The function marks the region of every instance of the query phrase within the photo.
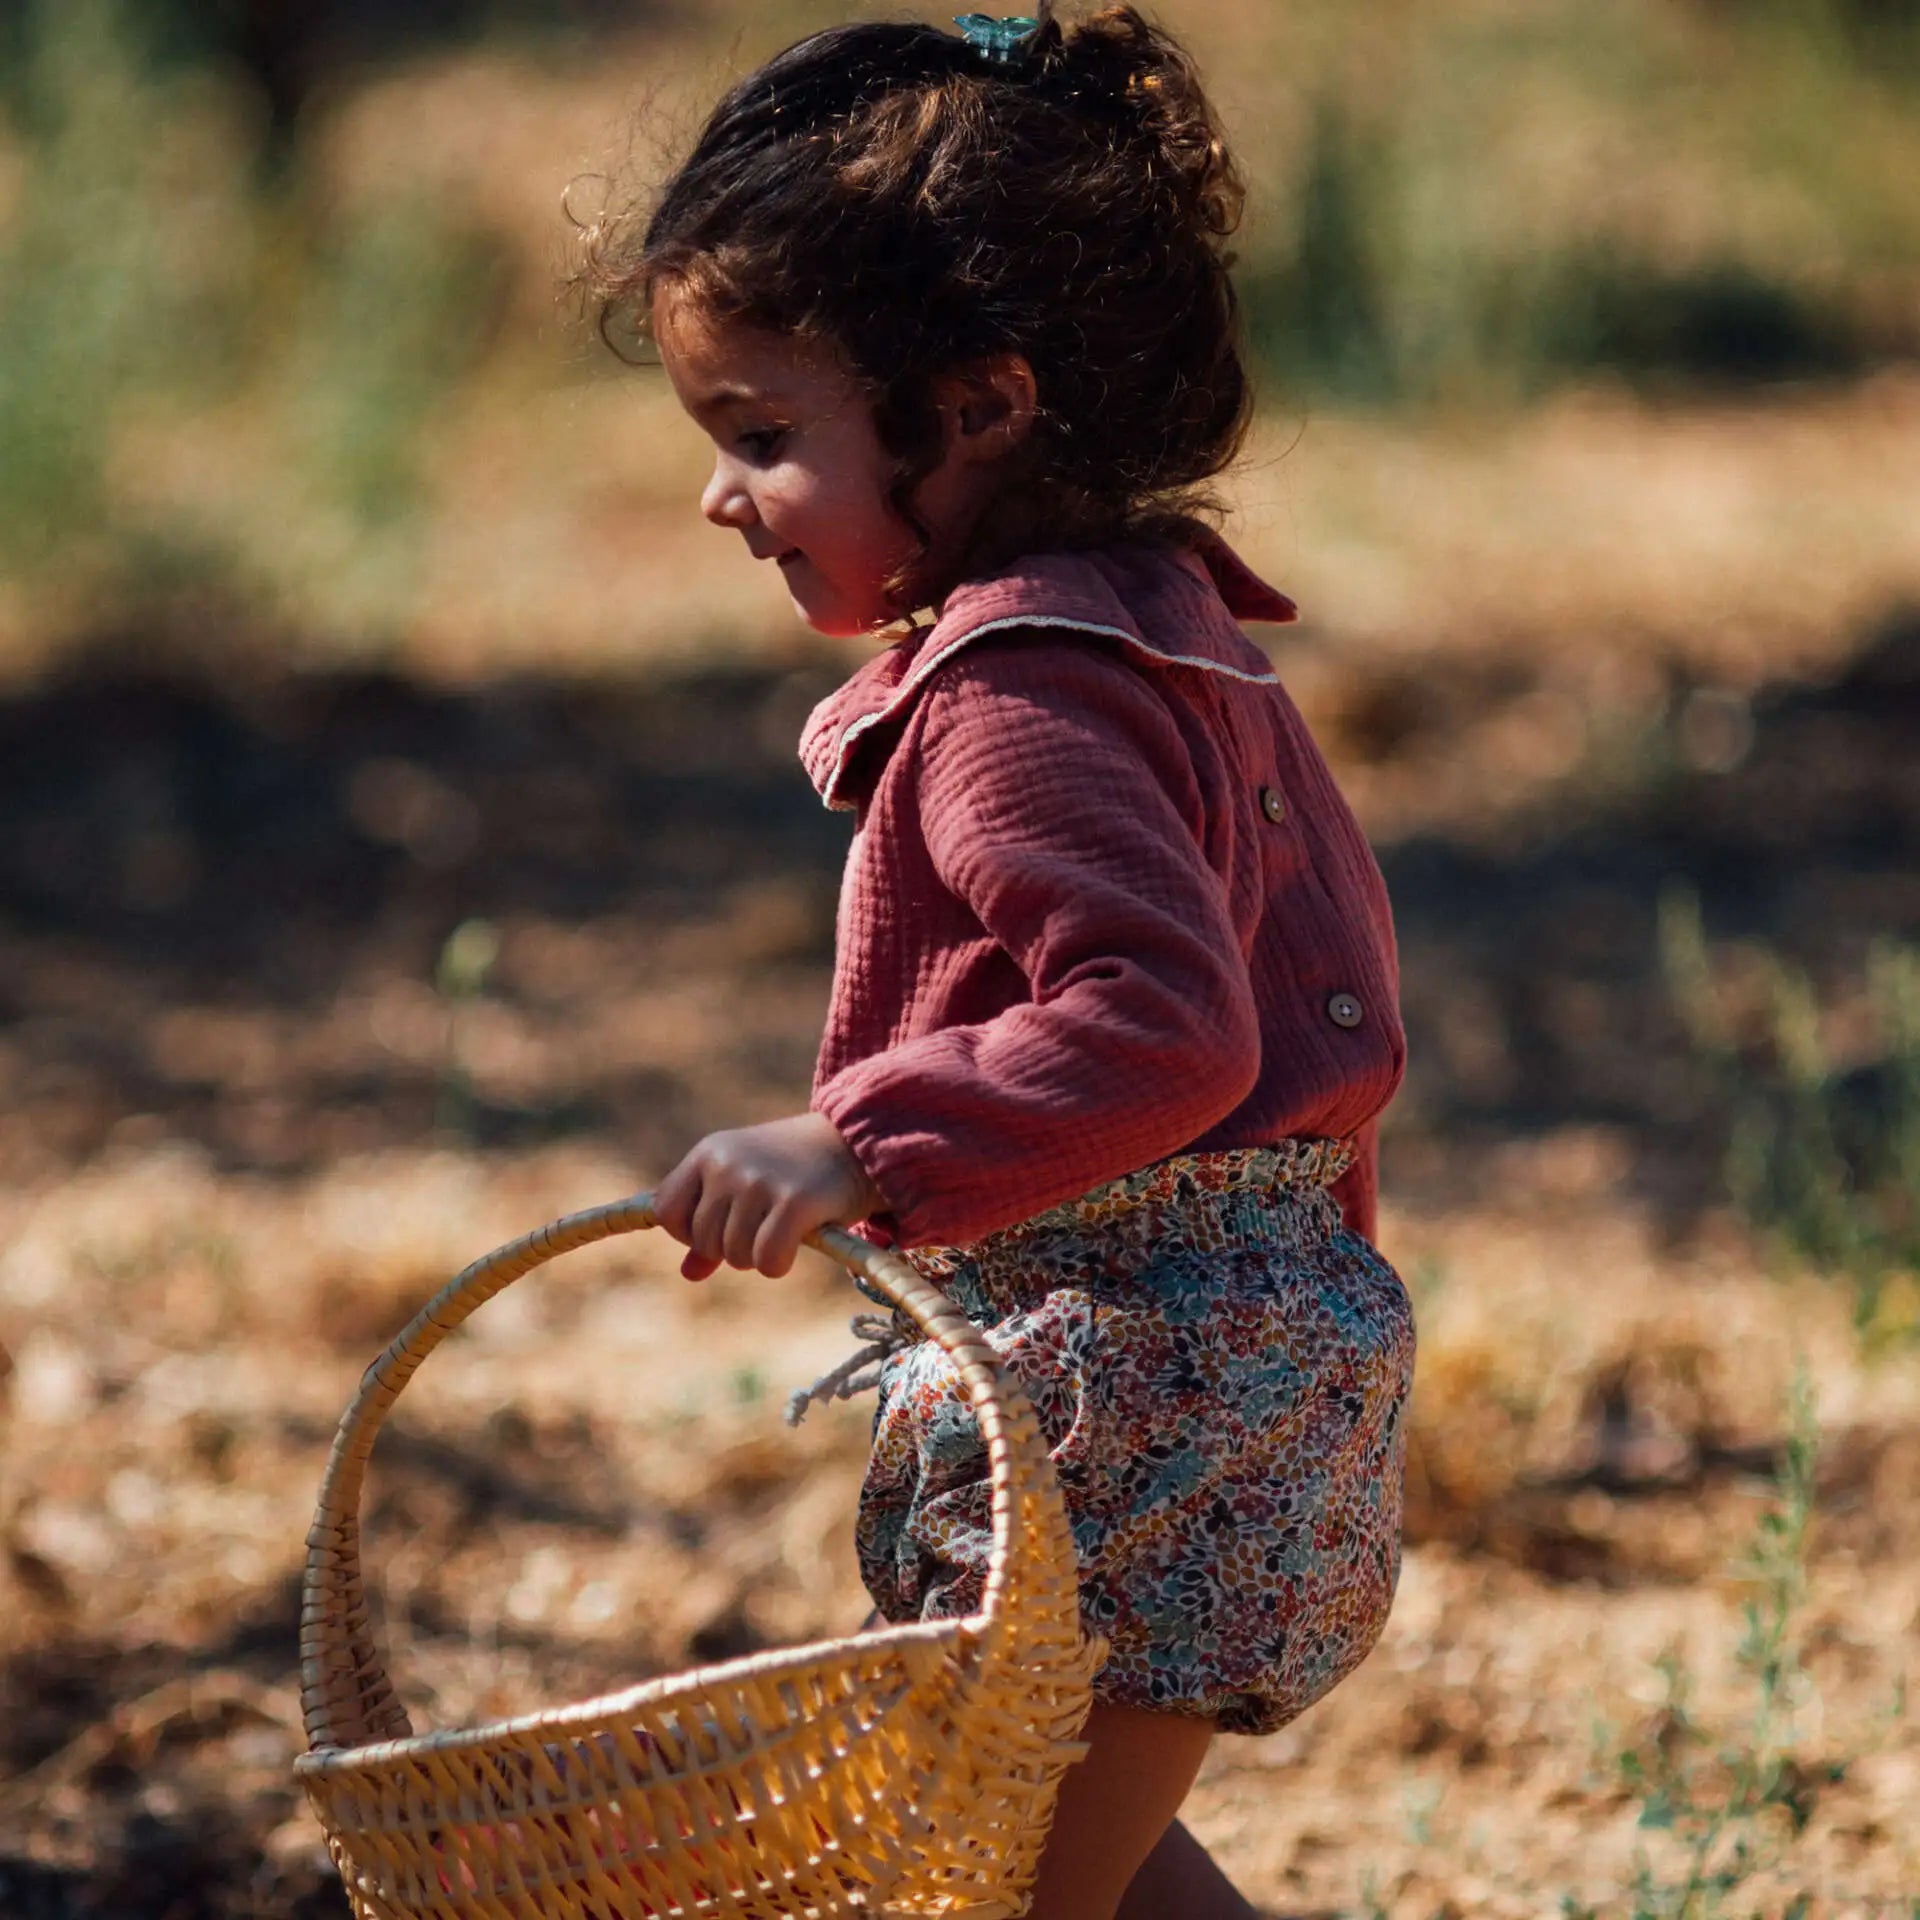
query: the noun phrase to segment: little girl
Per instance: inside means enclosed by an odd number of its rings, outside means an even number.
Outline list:
[[[1189,60],[1129,6],[1085,18],[852,26],[816,34],[775,57],[726,96],[648,214],[595,232],[589,274],[606,307],[649,328],[677,397],[716,449],[702,512],[778,569],[800,615],[820,632],[886,642],[810,719],[800,752],[826,804],[854,813],[830,1012],[808,1113],[702,1139],[656,1190],[690,1280],[728,1264],[779,1277],[822,1223],[865,1221],[982,1325],[1037,1407],[1073,1520],[1084,1621],[1110,1643],[1080,1763],[1068,1772],[1034,1896],[1037,1920],[1221,1920],[1254,1912],[1174,1818],[1215,1732],[1267,1733],[1352,1671],[1380,1635],[1397,1576],[1411,1315],[1400,1281],[1374,1250],[1375,1123],[1403,1072],[1394,944],[1381,874],[1293,703],[1237,622],[1295,617],[1207,528],[1205,484],[1237,451],[1249,410],[1226,247],[1242,188]],[[990,1538],[985,1449],[951,1369],[926,1342],[887,1359],[857,1534],[863,1579],[887,1621],[962,1615],[979,1606]]]

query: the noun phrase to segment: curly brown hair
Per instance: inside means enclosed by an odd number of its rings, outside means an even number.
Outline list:
[[[860,23],[800,40],[731,89],[653,202],[610,213],[588,229],[580,281],[599,307],[602,333],[629,324],[644,337],[657,292],[685,291],[718,316],[830,343],[870,397],[881,442],[897,461],[889,501],[926,542],[912,505],[917,484],[940,457],[932,383],[941,372],[1012,350],[1032,365],[1040,402],[1033,432],[993,509],[975,529],[953,577],[1001,563],[1019,551],[1096,545],[1123,538],[1185,542],[1217,507],[1206,488],[1241,445],[1251,406],[1226,240],[1240,219],[1244,188],[1190,58],[1131,6],[1117,6],[1064,27],[1043,7],[1039,30],[1009,63],[995,64],[961,37],[926,25]],[[952,582],[912,582],[922,604]]]

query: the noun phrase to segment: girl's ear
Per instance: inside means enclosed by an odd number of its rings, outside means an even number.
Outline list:
[[[1037,384],[1030,362],[1017,352],[1004,352],[953,368],[935,381],[934,399],[942,419],[949,454],[968,464],[986,464],[1003,458],[1023,444],[1032,430],[1037,404]]]

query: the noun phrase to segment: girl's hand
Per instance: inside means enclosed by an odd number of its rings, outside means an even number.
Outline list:
[[[713,1133],[702,1139],[660,1183],[653,1202],[657,1222],[690,1249],[680,1269],[688,1280],[705,1280],[723,1263],[780,1278],[790,1270],[803,1236],[828,1223],[849,1224],[882,1207],[885,1202],[833,1125],[822,1115],[808,1113],[745,1128]]]

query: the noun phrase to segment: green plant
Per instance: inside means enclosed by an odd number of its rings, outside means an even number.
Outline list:
[[[1294,388],[1368,401],[1397,399],[1408,381],[1390,337],[1392,291],[1385,245],[1397,212],[1398,178],[1392,146],[1362,132],[1337,100],[1325,97],[1316,104],[1306,162],[1295,190],[1295,235],[1291,248],[1256,260],[1243,276],[1251,345],[1256,355]]]
[[[263,374],[272,389],[298,484],[290,491],[299,537],[274,542],[270,567],[294,590],[309,619],[340,632],[377,634],[410,604],[425,501],[421,456],[435,422],[475,370],[497,313],[503,268],[497,246],[420,193],[405,193],[335,220],[302,218],[297,197],[273,214],[286,242],[275,276],[283,287],[288,323]]]
[[[1772,1501],[1761,1517],[1738,1571],[1747,1590],[1736,1659],[1748,1682],[1750,1701],[1745,1724],[1723,1741],[1695,1714],[1693,1676],[1676,1651],[1659,1660],[1664,1697],[1639,1737],[1610,1756],[1620,1783],[1639,1805],[1638,1825],[1645,1836],[1629,1889],[1632,1920],[1721,1920],[1737,1910],[1728,1903],[1783,1864],[1793,1840],[1806,1828],[1821,1789],[1843,1778],[1844,1761],[1812,1758],[1800,1739],[1800,1719],[1811,1692],[1796,1628],[1805,1593],[1819,1433],[1813,1393],[1803,1366],[1789,1391],[1786,1436]],[[1598,1920],[1600,1910],[1569,1899],[1562,1904],[1568,1920]],[[1809,1912],[1813,1895],[1791,1894],[1782,1920]]]
[[[1871,355],[1867,337],[1831,290],[1802,283],[1780,265],[1752,260],[1727,241],[1679,262],[1666,261],[1636,236],[1574,224],[1550,238],[1500,230],[1500,221],[1466,203],[1435,219],[1429,205],[1448,197],[1447,175],[1459,159],[1447,149],[1410,152],[1405,129],[1369,127],[1331,98],[1317,105],[1305,164],[1293,191],[1293,242],[1257,253],[1243,276],[1251,347],[1285,391],[1372,405],[1450,399],[1509,402],[1527,399],[1569,380],[1601,371],[1649,388],[1718,387],[1857,372]]]
[[[1631,1875],[1600,1904],[1563,1892],[1557,1906],[1565,1920],[1797,1920],[1816,1911],[1879,1914],[1920,1920],[1920,1904],[1905,1900],[1849,1904],[1829,1885],[1810,1892],[1796,1848],[1827,1791],[1841,1783],[1858,1760],[1905,1735],[1909,1708],[1905,1675],[1896,1679],[1885,1706],[1851,1730],[1844,1744],[1821,1726],[1820,1704],[1807,1665],[1803,1613],[1809,1590],[1820,1431],[1814,1393],[1804,1361],[1796,1369],[1785,1400],[1784,1433],[1769,1497],[1731,1571],[1738,1583],[1740,1631],[1733,1653],[1742,1706],[1729,1717],[1713,1717],[1698,1704],[1699,1679],[1677,1648],[1654,1662],[1662,1692],[1653,1709],[1623,1738],[1619,1724],[1595,1710],[1590,1727],[1590,1786],[1633,1805],[1638,1838]],[[1528,1876],[1492,1870],[1475,1858],[1476,1842],[1438,1819],[1442,1790],[1403,1788],[1407,1839],[1425,1852],[1440,1846],[1480,1883],[1497,1885],[1519,1911],[1546,1911],[1542,1887]],[[1387,1920],[1392,1895],[1411,1875],[1383,1888],[1377,1867],[1363,1869],[1355,1920]]]
[[[1624,6],[1599,10],[1550,1],[1523,10],[1345,8],[1340,32],[1286,76],[1301,98],[1300,131],[1277,178],[1256,183],[1242,279],[1253,351],[1288,401],[1512,403],[1596,374],[1659,390],[1848,375],[1878,357],[1909,355],[1917,344],[1911,318],[1872,289],[1920,280],[1920,202],[1898,191],[1920,161],[1908,68],[1884,52],[1920,39],[1866,23],[1872,0],[1751,0],[1742,8]],[[1708,220],[1676,220],[1678,207],[1712,205]]]
[[[405,181],[361,202],[341,199],[298,152],[283,173],[258,167],[262,130],[235,78],[166,43],[165,22],[137,0],[30,0],[0,23],[0,575],[25,588],[49,623],[83,628],[170,603],[220,604],[358,637],[395,626],[411,600],[425,445],[436,418],[476,372],[499,307],[504,257],[497,241]],[[232,429],[243,416],[267,428],[256,439]],[[257,449],[229,467],[234,446]]]
[[[1768,952],[1753,956],[1743,997],[1719,977],[1705,938],[1696,895],[1678,884],[1663,893],[1659,917],[1660,953],[1667,985],[1727,1126],[1723,1171],[1729,1195],[1741,1216],[1792,1259],[1845,1278],[1854,1289],[1856,1320],[1864,1334],[1881,1339],[1920,1332],[1913,1285],[1920,1272],[1920,952],[1893,942],[1879,942],[1869,954],[1861,990],[1873,1042],[1865,1057],[1844,1058],[1829,1038],[1830,1017],[1806,972]]]
[[[5,105],[24,160],[20,190],[0,239],[0,570],[69,590],[121,558],[134,530],[116,523],[105,482],[113,435],[127,409],[144,394],[191,385],[197,374],[188,341],[205,330],[228,270],[212,240],[228,209],[217,122],[204,91],[154,73],[131,12],[117,0],[27,4],[11,27],[13,60]]]
[[[474,918],[459,923],[444,942],[436,966],[435,985],[446,1013],[446,1035],[436,1099],[435,1132],[467,1145],[474,1142],[477,1113],[468,1050],[470,1011],[483,994],[500,949],[499,933],[491,921]]]

